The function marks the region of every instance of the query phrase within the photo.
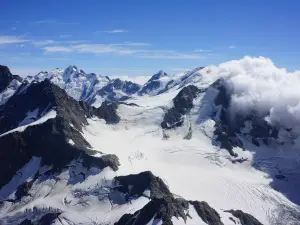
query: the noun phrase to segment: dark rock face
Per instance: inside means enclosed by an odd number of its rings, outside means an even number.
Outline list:
[[[110,166],[113,170],[117,170],[119,165],[118,158],[114,155],[106,155],[100,158],[93,157],[88,154],[90,145],[82,136],[78,130],[70,126],[70,124],[60,117],[56,117],[56,118],[49,120],[42,124],[29,127],[22,133],[17,132],[8,134],[0,138],[0,144],[1,148],[0,155],[2,162],[0,166],[1,171],[3,171],[3,175],[0,180],[0,187],[9,182],[18,170],[28,163],[33,156],[40,157],[42,165],[52,165],[52,172],[60,172],[69,163],[73,160],[82,159],[82,163],[86,168],[96,167],[101,169],[105,167]],[[73,145],[68,143],[69,138],[73,140],[75,144]]]
[[[59,217],[61,213],[48,213],[44,215],[36,222],[38,223],[32,223],[32,221],[28,219],[25,220],[20,223],[20,225],[31,225],[35,224],[40,225],[46,225],[53,224],[55,220]]]
[[[96,93],[110,101],[124,101],[128,99],[130,95],[134,94],[140,90],[141,86],[137,84],[130,81],[123,81],[118,78],[113,80],[112,80],[105,86]],[[115,91],[115,90],[119,90],[128,95],[129,96],[123,96],[120,98]]]
[[[87,123],[86,117],[97,116],[104,119],[109,123],[118,123],[119,118],[116,112],[117,104],[105,102],[97,109],[82,102],[78,102],[67,94],[64,90],[53,84],[47,79],[39,83],[33,83],[29,84],[23,83],[18,90],[6,103],[0,110],[0,133],[3,133],[14,128],[18,127],[19,123],[25,118],[27,113],[36,111],[36,115],[31,118],[27,118],[29,122],[23,121],[24,125],[36,120],[46,114],[49,110],[54,109],[57,111],[57,116],[63,118],[67,122],[74,125],[77,129],[81,130],[81,126]]]
[[[264,225],[261,223],[255,218],[251,215],[243,212],[244,211],[238,210],[227,210],[229,211],[225,211],[231,213],[233,216],[239,219],[242,225]]]
[[[182,199],[177,199],[171,198],[173,199],[154,199],[150,201],[147,205],[133,214],[127,214],[123,215],[119,221],[114,225],[135,225],[133,224],[145,225],[149,223],[153,219],[161,220],[163,225],[172,225],[172,217],[183,218],[186,222],[187,216],[185,212],[188,208],[188,202]]]
[[[161,127],[164,129],[172,129],[180,126],[183,124],[184,120],[183,116],[185,115],[192,109],[193,105],[193,101],[202,90],[199,90],[196,86],[190,85],[185,87],[184,87],[173,100],[174,106],[174,107],[168,110],[164,116],[163,122],[161,123]]]
[[[165,184],[160,178],[155,176],[149,171],[145,171],[138,174],[123,176],[116,177],[115,179],[119,184],[121,186],[116,187],[116,190],[118,190],[124,193],[128,193],[129,197],[134,196],[138,196],[138,197],[142,196],[144,191],[147,189],[151,190],[150,191],[150,198],[158,198],[171,197],[172,195],[169,190],[167,186]],[[130,185],[132,188],[128,189]]]
[[[237,137],[236,132],[236,131],[230,121],[229,116],[227,112],[230,102],[230,97],[226,92],[226,90],[224,86],[223,87],[222,79],[219,79],[212,85],[218,88],[219,92],[214,102],[216,106],[222,105],[220,106],[222,106],[219,120],[216,120],[214,135],[216,136],[216,141],[222,146],[220,147],[225,149],[229,152],[231,156],[237,157],[238,155],[233,150],[234,147],[238,147],[243,148],[243,145],[241,140]]]
[[[27,123],[30,123],[36,120],[52,109],[56,110],[57,116],[41,124],[27,127],[25,131],[11,133],[0,137],[0,144],[1,148],[0,153],[1,161],[0,168],[4,174],[0,179],[0,187],[9,182],[17,171],[30,161],[33,156],[40,157],[43,165],[53,165],[53,171],[60,171],[70,162],[79,158],[83,158],[83,163],[87,167],[97,167],[101,169],[109,165],[113,170],[117,170],[119,165],[118,158],[114,155],[107,155],[101,158],[92,157],[89,154],[91,146],[83,137],[80,132],[83,125],[87,124],[87,118],[94,116],[105,119],[109,123],[115,123],[120,120],[116,112],[117,104],[115,103],[104,102],[99,108],[92,107],[83,102],[79,102],[68,96],[66,92],[50,82],[48,79],[39,83],[23,84],[15,95],[10,98],[0,111],[0,134],[19,126],[18,125],[26,117],[27,112],[38,111]],[[70,139],[76,144],[73,145],[67,143]]]
[[[10,82],[14,79],[19,80],[17,81],[22,82],[22,78],[17,75],[12,75],[8,67],[0,65],[0,92],[1,92],[8,86]]]
[[[140,96],[141,95],[147,94],[157,89],[161,86],[161,83],[160,78],[168,76],[168,74],[162,71],[157,72],[159,73],[153,75],[146,83],[139,92]],[[160,91],[158,94],[162,93],[164,91]]]
[[[161,84],[160,81],[154,80],[150,82],[148,82],[146,83],[144,87],[143,87],[139,93],[139,94],[143,95],[148,93],[159,88]]]
[[[132,214],[124,214],[115,225],[132,225],[137,224],[142,225],[146,225],[153,219],[158,221],[162,221],[162,225],[172,225],[172,217],[181,218],[185,221],[192,219],[188,213],[188,210],[190,206],[194,207],[198,215],[203,221],[209,225],[224,225],[219,214],[205,202],[194,201],[190,201],[180,198],[175,198],[168,188],[160,178],[155,177],[151,172],[148,171],[137,174],[117,177],[115,179],[118,185],[115,189],[126,194],[130,197],[138,197],[143,196],[143,192],[146,190],[150,190],[150,201],[141,209]]]
[[[150,202],[140,210],[132,214],[127,214],[123,215],[116,225],[135,224],[145,225],[153,218],[162,220],[164,224],[172,224],[171,219],[173,216],[182,217],[185,221],[188,215],[183,211],[188,209],[188,202],[183,199],[175,199],[170,191],[163,181],[158,177],[154,176],[150,171],[146,171],[141,173],[132,175],[116,177],[115,179],[119,185],[115,189],[124,193],[129,197],[138,197],[143,196],[143,192],[146,190],[150,190]]]
[[[209,225],[223,225],[220,216],[217,211],[212,208],[205,202],[194,201],[190,201],[190,202],[194,207],[197,213],[202,220]]]

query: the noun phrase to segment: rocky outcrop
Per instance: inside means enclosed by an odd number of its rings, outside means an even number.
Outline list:
[[[9,85],[11,81],[15,79],[20,82],[22,82],[22,78],[17,75],[12,75],[8,67],[0,65],[0,92],[1,92]]]
[[[184,115],[186,115],[193,107],[193,101],[202,90],[198,89],[196,86],[190,85],[185,87],[177,94],[177,95],[173,100],[174,107],[170,108],[166,113],[164,116],[163,121],[160,126],[164,129],[173,129],[182,125],[184,121]]]
[[[99,91],[95,94],[100,96],[109,101],[117,102],[118,101],[124,101],[130,98],[130,96],[136,93],[140,90],[141,86],[138,84],[134,83],[130,81],[123,81],[118,78],[116,79],[110,80],[108,84],[99,90]]]
[[[83,102],[79,102],[67,95],[66,91],[51,83],[48,79],[38,83],[24,84],[19,88],[16,94],[9,99],[0,111],[0,134],[9,131],[21,125],[26,125],[31,123],[46,115],[51,110],[56,111],[56,117],[48,119],[46,122],[27,127],[23,132],[14,132],[3,135],[0,139],[0,143],[1,149],[0,154],[1,160],[0,169],[4,174],[0,180],[0,187],[9,182],[17,171],[30,161],[32,157],[41,157],[41,161],[42,165],[48,165],[52,166],[54,172],[60,171],[64,168],[73,160],[81,159],[85,167],[97,167],[101,169],[105,167],[110,166],[113,170],[117,170],[119,165],[118,158],[114,155],[106,155],[100,158],[90,156],[90,145],[81,134],[82,126],[87,124],[87,118],[95,116],[105,119],[109,123],[115,123],[120,121],[116,111],[117,107],[117,103],[104,102],[99,108],[95,108]],[[69,144],[69,140],[72,140],[73,144]]]
[[[221,220],[220,216],[216,210],[209,206],[207,202],[201,201],[203,202],[195,201],[190,201],[190,202],[194,207],[197,213],[202,220],[209,225],[224,225],[222,221]]]
[[[139,95],[152,94],[159,94],[163,92],[164,89],[165,91],[167,86],[168,85],[164,86],[164,82],[162,82],[161,78],[169,78],[169,75],[163,71],[159,71],[159,72],[155,74],[147,81],[139,92]]]
[[[214,133],[215,137],[215,141],[220,144],[220,147],[225,149],[229,152],[231,156],[237,157],[238,155],[233,150],[234,147],[238,147],[243,148],[243,145],[241,140],[237,137],[235,128],[230,120],[228,112],[228,110],[230,103],[230,97],[226,91],[224,84],[222,79],[218,79],[212,86],[218,89],[219,92],[214,101],[215,105],[221,107],[219,115],[219,118],[215,118],[215,129]]]
[[[132,225],[136,224],[143,225],[147,225],[152,219],[161,220],[163,225],[172,225],[172,216],[177,218],[181,217],[185,222],[188,216],[186,212],[188,208],[188,202],[182,199],[177,199],[173,198],[169,199],[161,198],[163,199],[153,199],[145,206],[140,210],[137,211],[133,214],[127,214],[123,215],[120,219],[115,225]]]
[[[238,210],[227,210],[229,211],[225,211],[231,213],[234,217],[238,218],[241,224],[242,225],[264,225],[261,223],[255,218],[251,215],[243,212],[244,211]]]
[[[39,83],[34,82],[30,84],[28,83],[23,83],[18,90],[6,103],[0,110],[0,134],[17,127],[21,124],[25,125],[40,118],[52,109],[55,109],[57,116],[63,118],[65,122],[72,124],[76,129],[81,130],[82,125],[87,124],[87,118],[94,116],[105,119],[107,123],[116,123],[119,121],[119,117],[116,111],[117,107],[116,103],[104,102],[99,108],[95,108],[83,102],[78,102],[67,94],[66,91],[60,88],[46,79]]]
[[[118,185],[115,189],[124,193],[127,193],[129,198],[130,197],[134,196],[138,197],[142,196],[145,191],[148,190],[150,191],[150,198],[165,198],[163,197],[170,198],[172,195],[168,188],[165,184],[160,178],[153,175],[151,171],[145,171],[147,172],[142,172],[138,174],[123,176],[116,177],[115,180],[117,181]]]
[[[2,161],[0,165],[0,170],[4,173],[0,180],[0,187],[9,182],[19,169],[23,167],[34,156],[41,157],[41,165],[51,165],[53,172],[60,172],[73,160],[82,159],[82,163],[86,168],[96,167],[101,169],[108,166],[117,171],[119,165],[118,158],[114,155],[106,155],[100,158],[89,155],[89,148],[91,147],[81,134],[75,127],[71,127],[69,123],[61,117],[56,117],[38,125],[28,127],[25,131],[11,133],[0,137],[0,144],[1,148],[0,155]],[[75,144],[70,144],[67,142],[71,139]]]
[[[218,212],[214,209],[206,202],[192,201],[188,201],[182,198],[175,198],[168,188],[160,178],[153,175],[150,171],[132,175],[118,177],[114,178],[117,182],[116,190],[126,194],[124,195],[129,197],[127,201],[132,201],[129,199],[135,199],[142,196],[147,197],[151,200],[144,207],[132,214],[124,214],[115,225],[132,225],[136,224],[143,225],[147,225],[152,220],[157,222],[160,221],[164,225],[172,225],[173,223],[174,217],[178,219],[180,218],[188,224],[188,220],[193,219],[189,213],[190,207],[194,207],[194,208],[201,220],[209,225],[224,225]],[[144,195],[145,190],[151,191],[149,196]],[[241,211],[242,215],[246,216],[250,215]],[[247,225],[261,225],[259,224],[251,223],[246,224]]]

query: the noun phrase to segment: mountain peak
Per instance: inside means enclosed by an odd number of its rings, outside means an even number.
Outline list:
[[[150,78],[148,82],[155,80],[159,80],[160,78],[168,76],[168,74],[162,70],[159,71],[159,72],[155,74]]]

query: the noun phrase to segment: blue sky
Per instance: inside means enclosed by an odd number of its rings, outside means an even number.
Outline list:
[[[72,64],[88,72],[96,72],[105,75],[150,75],[161,69],[165,70],[171,74],[177,73],[188,68],[215,64],[234,59],[240,59],[246,55],[270,57],[280,67],[285,67],[289,70],[300,69],[300,46],[299,42],[300,30],[300,1],[296,0],[283,1],[275,0],[256,0],[248,1],[228,0],[212,0],[208,1],[194,0],[181,1],[177,0],[132,0],[106,1],[102,0],[70,1],[55,0],[51,1],[24,0],[11,0],[2,2],[2,8],[0,16],[0,63],[9,66],[13,72],[23,75],[36,73],[42,70],[51,70],[57,67],[64,68]]]

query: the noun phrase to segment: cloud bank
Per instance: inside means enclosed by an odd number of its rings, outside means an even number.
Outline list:
[[[259,115],[264,116],[264,119],[272,125],[283,127],[287,129],[291,129],[300,135],[300,71],[290,72],[283,68],[277,68],[270,59],[262,57],[254,58],[246,57],[240,60],[236,60],[220,64],[218,67],[211,67],[211,69],[217,77],[224,77],[227,91],[231,96],[231,101],[230,110],[233,115],[238,113],[239,114],[245,115],[252,111],[256,111]]]

